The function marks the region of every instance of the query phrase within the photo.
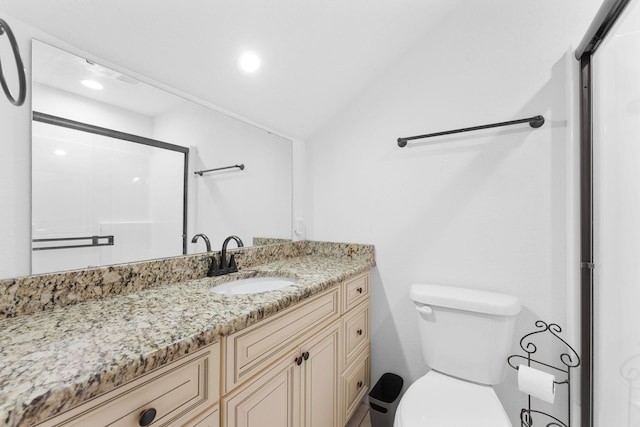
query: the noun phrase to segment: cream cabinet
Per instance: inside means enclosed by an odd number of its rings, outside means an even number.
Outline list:
[[[330,289],[251,327],[226,337],[223,341],[223,394],[221,405],[222,427],[336,427],[345,425],[368,390],[370,382],[369,327],[369,274],[365,273],[349,279],[342,286]]]
[[[295,349],[309,336],[320,331],[325,327],[339,318],[341,310],[340,287],[335,287],[310,298],[303,303],[295,305],[271,317],[239,331],[223,339],[223,394],[228,393],[250,378],[263,371],[282,358],[286,354]]]
[[[294,353],[290,353],[287,358],[283,359],[262,375],[222,399],[221,406],[223,426],[269,426],[292,427],[296,425],[299,418],[300,402],[299,386],[301,376],[297,365],[292,363],[290,359],[294,357]]]
[[[203,412],[216,419],[219,398],[220,368],[220,343],[218,342],[156,370],[112,391],[102,395],[39,425],[43,427],[64,426],[108,426],[128,427],[147,426],[201,425],[188,421]],[[201,426],[217,427],[218,423],[206,423]]]
[[[222,399],[222,406],[223,425],[241,427],[269,427],[308,426],[325,427],[338,425],[339,386],[338,382],[339,354],[339,340],[340,324],[336,321],[330,326],[284,355],[279,361],[262,375]]]
[[[369,273],[364,273],[349,279],[343,284],[342,348],[341,354],[342,365],[340,381],[341,411],[340,425],[345,425],[353,415],[360,402],[364,398],[370,387],[370,327],[369,312],[370,308],[369,297]]]
[[[353,277],[345,281],[343,285],[343,313],[346,313],[360,303],[369,300],[369,273],[368,272]]]
[[[315,427],[335,426],[339,425],[340,413],[339,383],[338,379],[340,372],[339,338],[340,334],[340,325],[337,321],[333,326],[328,328],[308,342],[302,347],[304,360],[303,367],[302,389],[303,403],[302,426]]]

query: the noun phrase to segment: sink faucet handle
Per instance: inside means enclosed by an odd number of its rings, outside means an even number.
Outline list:
[[[230,257],[228,265],[228,269],[233,272],[236,271],[237,271],[237,266],[235,258],[235,254],[231,254]]]
[[[220,270],[215,256],[211,256],[211,262],[207,275],[208,277],[212,277],[216,276],[218,271]]]

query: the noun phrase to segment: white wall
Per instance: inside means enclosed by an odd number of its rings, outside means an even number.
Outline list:
[[[569,55],[570,46],[579,42],[599,4],[595,0],[563,2],[470,2],[467,8],[426,33],[423,40],[401,58],[307,144],[310,193],[310,239],[375,243],[377,265],[372,278],[372,382],[385,371],[396,372],[411,382],[427,371],[418,343],[415,315],[407,293],[411,283],[421,282],[463,286],[513,294],[520,298],[524,306],[517,325],[516,338],[534,329],[534,321],[540,319],[566,326],[567,287],[574,284],[578,264],[575,252],[577,153],[573,132],[573,93],[576,62]],[[535,131],[525,125],[458,135],[399,148],[395,138],[532,116],[543,114],[547,123]],[[526,398],[515,390],[515,371],[508,370],[506,382],[497,389],[515,425]],[[566,399],[559,398],[558,414],[566,410]]]

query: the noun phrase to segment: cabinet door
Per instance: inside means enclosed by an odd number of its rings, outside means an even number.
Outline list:
[[[231,394],[223,399],[223,425],[227,427],[297,427],[300,414],[300,399],[299,392],[301,381],[301,370],[294,360],[298,354],[298,349],[286,357],[279,363],[253,382]]]
[[[336,287],[319,294],[300,304],[277,314],[272,318],[267,319],[231,335],[224,340],[224,352],[226,356],[223,360],[224,371],[223,382],[223,394],[230,392],[246,380],[253,377],[280,359],[289,351],[303,341],[305,336],[320,330],[340,317],[340,289]]]
[[[305,427],[337,427],[339,423],[339,383],[338,385],[340,360],[339,347],[339,337],[340,325],[338,322],[307,342],[302,347],[302,353],[306,359],[303,365],[304,372],[303,379],[303,414]]]
[[[342,374],[342,395],[344,400],[343,413],[343,420],[348,421],[356,410],[360,402],[365,396],[370,385],[370,350],[368,346],[356,359],[352,365]]]
[[[342,350],[343,363],[342,367],[346,368],[352,364],[356,358],[365,348],[369,346],[369,300],[367,300],[348,312],[343,318],[343,352]]]

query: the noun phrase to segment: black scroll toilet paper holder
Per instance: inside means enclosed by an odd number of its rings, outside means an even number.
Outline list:
[[[570,388],[571,376],[571,370],[579,366],[581,362],[580,358],[577,352],[563,339],[559,335],[562,331],[561,327],[554,323],[548,324],[541,320],[537,320],[534,325],[539,329],[525,335],[520,339],[520,347],[527,355],[522,355],[518,354],[509,356],[507,360],[509,365],[517,371],[520,364],[534,368],[538,367],[549,368],[556,376],[561,375],[560,381],[554,381],[555,385],[566,385],[568,402],[567,417],[566,423],[552,415],[532,408],[532,395],[527,395],[528,404],[526,408],[522,408],[520,414],[521,427],[534,427],[534,417],[536,421],[540,420],[543,422],[535,424],[535,426],[557,427],[569,427],[571,420],[571,392]],[[538,347],[534,342],[543,334],[549,334],[566,346],[567,350],[559,355],[560,366],[544,362],[536,358]]]

